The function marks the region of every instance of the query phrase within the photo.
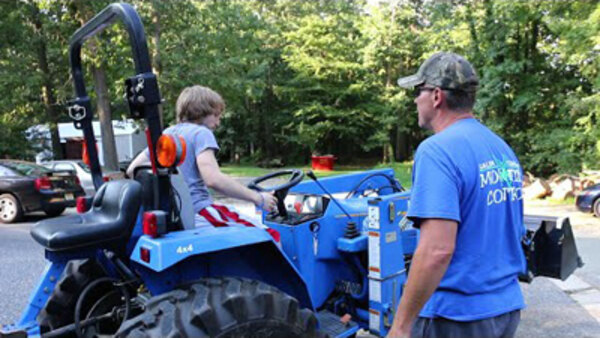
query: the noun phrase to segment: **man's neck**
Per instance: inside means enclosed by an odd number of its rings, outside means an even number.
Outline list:
[[[471,111],[465,112],[459,112],[446,110],[440,112],[437,119],[432,123],[432,128],[434,133],[438,133],[449,127],[451,125],[460,120],[468,118],[475,118]]]

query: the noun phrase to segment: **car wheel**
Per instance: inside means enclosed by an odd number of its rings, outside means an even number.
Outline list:
[[[21,206],[19,202],[16,197],[10,194],[2,194],[0,197],[0,222],[5,223],[12,223],[18,221],[22,217],[23,213]]]
[[[596,199],[593,204],[593,212],[596,217],[600,217],[600,197]]]

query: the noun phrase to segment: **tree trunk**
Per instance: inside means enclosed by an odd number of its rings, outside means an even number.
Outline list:
[[[261,122],[263,125],[263,143],[265,148],[266,160],[274,159],[276,153],[274,144],[273,139],[273,124],[272,119],[270,119],[268,115],[271,108],[272,110],[274,98],[272,86],[271,70],[270,66],[267,71],[267,75],[266,82],[268,87],[265,93],[263,101],[260,107],[260,113],[262,117]]]
[[[408,160],[409,149],[408,144],[408,138],[406,133],[400,130],[400,127],[397,127],[395,143],[396,144],[395,149],[395,160],[400,162]]]
[[[94,66],[92,70],[95,84],[95,90],[97,97],[97,112],[99,117],[104,161],[104,167],[110,171],[119,171],[116,143],[112,123],[112,115],[110,107],[110,101],[108,97],[108,89],[106,83],[106,78],[104,66],[105,65],[101,64],[97,67]]]
[[[386,78],[385,83],[385,87],[388,88],[395,85],[393,78],[392,70],[392,66],[389,61],[384,61]],[[393,4],[391,12],[390,21],[391,25],[395,25],[397,6]],[[392,37],[387,33],[385,34],[386,38],[386,44],[389,49],[393,49],[392,42]]]
[[[231,163],[235,163],[236,145],[235,141],[234,141],[231,146],[229,153],[229,162]]]
[[[154,50],[152,54],[152,65],[154,74],[159,78],[162,71],[161,57],[160,50],[160,39],[161,31],[160,12],[159,3],[157,0],[153,0],[152,3],[152,18],[151,18],[153,26],[152,41],[154,46]],[[165,126],[164,122],[162,105],[158,105],[158,110],[161,126]]]
[[[383,149],[382,163],[390,163],[391,146],[388,141],[383,146],[382,151]]]
[[[97,111],[100,123],[101,137],[103,150],[104,166],[108,171],[117,171],[119,170],[115,139],[112,124],[112,115],[110,107],[110,100],[108,94],[108,88],[106,82],[106,74],[104,65],[101,61],[100,64],[95,64],[91,66],[94,80],[94,88],[97,98]],[[84,2],[78,2],[76,7],[78,11],[77,16],[83,26],[95,13],[91,12],[87,6],[92,6]],[[88,41],[87,46],[92,55],[96,55],[98,48],[98,42],[96,37]]]
[[[52,143],[52,148],[54,159],[61,159],[64,157],[60,143],[60,139],[58,130],[59,112],[57,105],[56,98],[54,94],[55,90],[50,73],[48,62],[47,48],[41,19],[39,10],[36,4],[30,4],[30,19],[33,25],[35,34],[35,45],[39,67],[39,71],[42,77],[42,99],[47,119],[49,125]]]
[[[481,53],[479,47],[479,38],[477,33],[476,24],[476,20],[473,14],[475,8],[475,4],[467,4],[468,8],[466,12],[467,16],[466,18],[468,23],[470,36],[473,42],[471,47],[474,55],[474,62],[476,66],[484,63],[481,60]]]

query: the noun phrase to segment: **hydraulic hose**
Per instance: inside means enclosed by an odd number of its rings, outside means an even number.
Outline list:
[[[81,328],[81,313],[83,305],[83,302],[87,295],[93,288],[102,283],[111,283],[120,291],[124,298],[125,302],[125,310],[124,317],[123,321],[129,317],[130,309],[131,306],[130,301],[129,293],[125,285],[121,284],[117,284],[119,281],[113,278],[108,277],[104,277],[95,280],[85,287],[78,299],[76,304],[74,318],[75,334],[76,332],[77,337],[84,337],[83,332]]]
[[[352,262],[358,270],[362,279],[362,287],[360,292],[356,293],[352,292],[351,295],[354,299],[358,300],[362,300],[367,296],[368,290],[368,278],[366,269],[362,266],[360,261],[357,255],[353,254],[352,257]]]

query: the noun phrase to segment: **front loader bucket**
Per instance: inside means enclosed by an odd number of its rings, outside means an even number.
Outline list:
[[[527,260],[527,274],[519,278],[523,281],[529,282],[536,276],[544,276],[558,279],[565,280],[578,268],[583,266],[582,260],[578,253],[572,229],[569,218],[564,218],[545,216],[525,216],[525,224],[527,228],[527,234],[523,244],[524,249]]]

